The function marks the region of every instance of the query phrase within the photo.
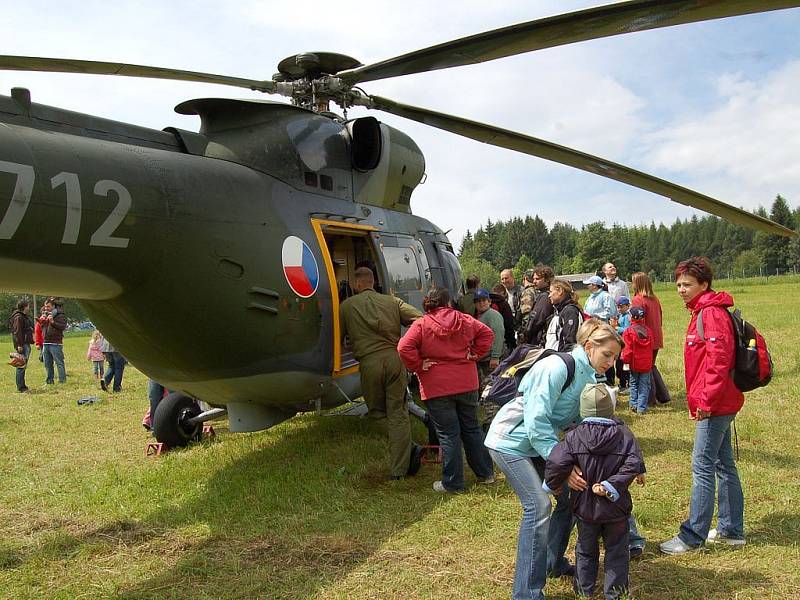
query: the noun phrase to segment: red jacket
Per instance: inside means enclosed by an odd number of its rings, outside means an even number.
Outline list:
[[[631,325],[625,329],[622,336],[625,346],[622,351],[621,358],[623,362],[629,364],[632,371],[638,373],[646,373],[651,371],[653,367],[653,333],[651,329],[641,321],[633,321]]]
[[[409,371],[415,372],[420,382],[421,398],[425,400],[477,390],[478,384],[476,361],[488,352],[492,345],[494,335],[491,329],[473,317],[448,307],[435,309],[413,323],[399,343],[397,348],[401,359]],[[436,362],[425,372],[422,368],[423,358]]]
[[[639,295],[635,295],[631,300],[632,306],[637,306],[645,309],[644,324],[648,326],[652,333],[653,345],[653,349],[656,350],[663,348],[662,309],[660,302],[657,297],[646,297]]]
[[[726,309],[734,304],[733,299],[727,292],[706,291],[700,294],[687,305],[692,314],[686,337],[684,352],[687,401],[690,414],[694,417],[698,408],[715,416],[734,414],[740,410],[744,401],[744,395],[736,388],[730,373],[735,363],[735,345],[732,321]],[[703,325],[705,342],[701,340],[696,328],[697,314],[703,308]]]

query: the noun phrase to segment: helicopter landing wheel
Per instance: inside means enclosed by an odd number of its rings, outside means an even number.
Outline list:
[[[157,441],[171,448],[176,447],[184,447],[194,440],[199,440],[202,433],[202,422],[193,424],[188,421],[202,412],[200,407],[194,399],[179,392],[175,392],[168,395],[159,402],[153,420],[153,431]]]

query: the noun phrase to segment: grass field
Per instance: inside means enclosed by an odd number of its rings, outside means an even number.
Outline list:
[[[34,393],[17,395],[10,366],[0,381],[0,476],[0,598],[133,598],[500,599],[510,597],[519,509],[515,495],[502,483],[443,498],[430,489],[438,470],[426,465],[415,479],[387,482],[385,442],[368,420],[305,415],[267,431],[251,434],[228,434],[224,421],[216,426],[217,438],[158,458],[144,456],[148,435],[139,424],[146,407],[146,378],[131,367],[126,371],[123,393],[110,395],[96,390],[85,354],[88,337],[70,337],[66,346],[69,383],[44,389],[43,366],[33,360],[27,376]],[[800,598],[800,502],[798,432],[800,428],[800,313],[797,309],[798,278],[768,281],[721,282],[715,287],[732,291],[739,305],[764,333],[773,353],[777,374],[769,387],[750,393],[737,422],[741,474],[745,492],[748,545],[740,550],[712,549],[682,557],[659,556],[656,544],[674,535],[688,511],[693,423],[687,418],[682,380],[681,342],[688,316],[672,288],[658,289],[665,311],[666,348],[659,356],[660,367],[673,393],[673,404],[636,419],[621,411],[642,444],[648,469],[648,485],[632,490],[637,518],[648,543],[643,559],[631,565],[632,597],[652,599]],[[568,580],[548,582],[548,598],[574,598]],[[101,401],[78,407],[77,399],[97,393]]]

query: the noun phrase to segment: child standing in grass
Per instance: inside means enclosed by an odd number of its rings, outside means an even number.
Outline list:
[[[653,367],[653,332],[644,322],[646,310],[642,307],[636,306],[630,309],[631,324],[622,335],[625,346],[621,354],[622,361],[630,366],[630,410],[640,415],[647,412],[649,398],[652,379],[651,374]]]
[[[599,539],[602,538],[605,551],[604,566],[604,597],[608,600],[622,598],[629,588],[629,520],[632,510],[632,501],[628,488],[635,478],[640,485],[644,484],[645,465],[639,445],[628,427],[614,415],[613,403],[605,384],[586,385],[581,395],[580,408],[581,424],[567,432],[564,440],[555,445],[546,461],[544,491],[560,490],[576,465],[589,486],[582,492],[572,492],[571,499],[573,512],[577,520],[576,568],[574,589],[579,596],[591,596],[594,592],[599,564]]]
[[[95,329],[89,342],[87,353],[87,359],[93,362],[93,370],[95,379],[98,380],[104,376],[104,369],[103,365],[104,361],[104,356],[102,350],[103,337],[99,330]]]

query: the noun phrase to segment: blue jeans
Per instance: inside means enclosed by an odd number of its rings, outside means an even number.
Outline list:
[[[736,415],[724,415],[705,419],[697,422],[692,460],[692,470],[693,476],[689,517],[680,527],[679,538],[690,547],[697,547],[705,543],[713,519],[716,479],[719,479],[718,508],[718,530],[720,534],[734,538],[744,538],[743,518],[744,500],[742,488],[734,458],[731,443],[731,423]]]
[[[547,548],[547,574],[551,577],[560,577],[565,574],[570,565],[568,560],[564,555],[566,551],[571,533],[576,521],[572,511],[570,496],[572,492],[564,483],[563,490],[559,495],[555,496],[556,502],[550,521],[548,529]]]
[[[506,480],[519,498],[523,511],[519,529],[512,600],[544,600],[543,588],[546,582],[548,534],[551,505],[549,497],[542,489],[542,483],[531,458],[508,454],[490,449],[491,458],[506,476]]]
[[[65,367],[63,349],[63,345],[57,344],[45,343],[43,346],[43,359],[46,372],[46,384],[54,384],[54,362],[57,368],[59,383],[65,383],[67,378]]]
[[[642,373],[630,371],[630,403],[631,409],[636,411],[641,414],[647,412],[648,404],[650,393],[652,379],[650,371]]]
[[[27,366],[27,362],[30,356],[31,352],[31,348],[29,344],[23,344],[23,351],[19,353],[24,356],[26,361],[26,367],[16,369],[16,384],[18,391],[23,391],[27,389],[25,378],[25,373]]]
[[[464,489],[464,472],[462,454],[462,442],[469,466],[478,477],[487,478],[494,475],[491,459],[484,444],[485,436],[478,420],[478,396],[477,389],[469,392],[430,399],[425,402],[435,427],[443,454],[442,485],[449,491],[459,491]]]
[[[154,418],[157,406],[164,396],[165,389],[163,385],[149,378],[148,383],[148,396],[150,407],[150,412],[151,418]]]
[[[103,352],[108,364],[108,368],[103,379],[107,387],[110,384],[113,378],[113,391],[117,392],[121,391],[121,385],[125,367],[127,361],[125,359],[119,352]]]

